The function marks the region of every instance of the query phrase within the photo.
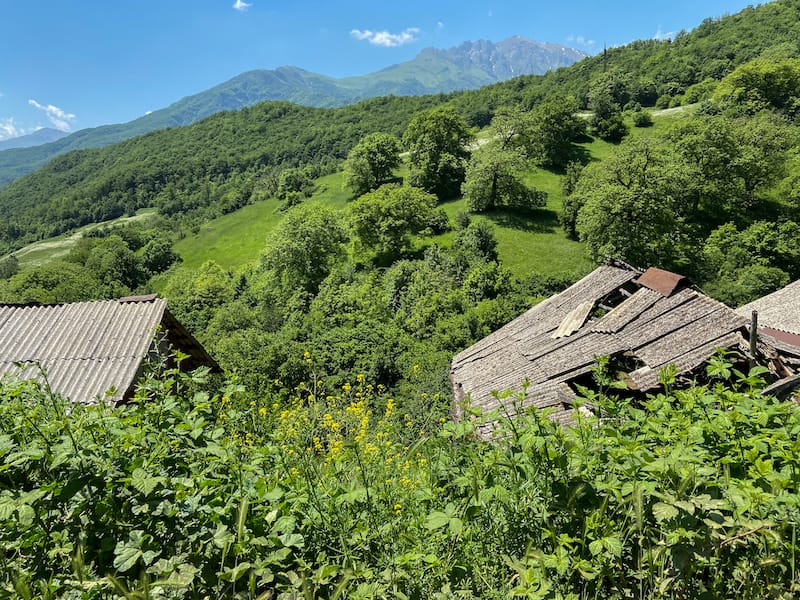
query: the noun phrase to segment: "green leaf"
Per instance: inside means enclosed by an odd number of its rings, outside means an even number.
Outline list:
[[[445,527],[449,524],[451,517],[447,514],[443,512],[439,511],[433,511],[427,516],[425,523],[425,527],[430,530],[434,530]]]
[[[452,534],[457,535],[461,532],[463,528],[463,524],[462,520],[456,517],[452,517],[449,521],[449,528]]]
[[[228,581],[235,582],[248,572],[248,570],[252,567],[251,563],[247,562],[243,562],[229,569],[226,569],[220,576],[221,579]]]
[[[113,563],[114,568],[119,572],[125,572],[131,569],[142,555],[141,550],[137,547],[129,545],[125,543],[119,543],[115,551],[115,559]]]
[[[147,496],[160,484],[164,483],[164,478],[160,477],[150,477],[147,472],[141,468],[137,468],[132,472],[130,483],[134,488],[145,496]]]
[[[44,455],[44,450],[36,446],[33,446],[8,455],[6,462],[8,467],[18,467],[23,465],[30,461],[40,460]]]
[[[657,521],[661,522],[673,519],[680,513],[674,506],[660,502],[658,502],[653,505],[652,510],[653,514]]]
[[[0,458],[17,446],[13,439],[9,435],[5,434],[0,434]]]
[[[618,537],[614,536],[608,536],[603,538],[602,539],[603,545],[607,551],[611,554],[616,557],[620,557],[622,553],[622,542]]]
[[[219,548],[224,548],[226,545],[231,543],[233,539],[233,536],[225,525],[219,523],[213,537],[212,542]]]
[[[192,584],[195,574],[200,570],[189,563],[178,565],[176,572],[173,572],[166,580],[159,582],[164,586],[172,586],[182,588],[186,588]]]
[[[30,526],[33,522],[36,515],[34,508],[27,504],[23,504],[18,506],[17,511],[20,525],[25,526]]]
[[[582,578],[589,581],[594,579],[599,575],[599,571],[596,567],[586,560],[579,560],[575,565],[576,570],[579,572]]]
[[[5,496],[0,496],[0,521],[10,519],[16,510],[17,504],[12,497]]]
[[[367,496],[366,488],[360,487],[340,495],[336,499],[337,506],[340,506],[344,504],[352,504],[364,501]]]
[[[283,488],[277,487],[269,491],[265,496],[265,500],[272,503],[276,502],[282,499],[284,495]]]
[[[295,547],[302,548],[304,543],[304,539],[301,534],[293,533],[289,533],[278,536],[278,538],[284,546],[289,547]]]

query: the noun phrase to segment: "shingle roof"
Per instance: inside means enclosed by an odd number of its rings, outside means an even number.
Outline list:
[[[736,312],[749,319],[753,310],[758,311],[758,322],[762,326],[800,336],[800,279],[783,288],[737,309]]]
[[[543,302],[456,356],[452,361],[451,376],[454,393],[454,417],[461,418],[465,402],[484,411],[499,409],[512,412],[530,406],[553,409],[552,418],[569,421],[574,410],[572,401],[577,397],[573,382],[584,380],[594,366],[596,357],[604,355],[621,357],[630,365],[626,378],[630,389],[642,392],[659,386],[659,370],[670,364],[675,364],[682,373],[698,367],[720,347],[746,347],[748,320],[724,305],[704,295],[685,278],[662,270],[652,269],[644,273],[622,263],[600,267],[561,293]],[[497,392],[520,392],[526,387],[523,406],[509,407]],[[482,433],[489,436],[491,427]]]
[[[169,330],[169,337],[178,339],[183,351],[191,353],[195,362],[217,366],[200,346],[166,310],[166,301],[152,295],[114,300],[47,305],[0,305],[0,374],[12,374],[22,377],[41,377],[44,371],[50,388],[75,402],[92,402],[102,398],[115,404],[126,398],[139,374],[143,361],[154,348],[154,338],[160,325]]]

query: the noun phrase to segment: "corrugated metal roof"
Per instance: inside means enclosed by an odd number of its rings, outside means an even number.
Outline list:
[[[41,377],[45,374],[50,388],[75,402],[91,402],[104,398],[113,403],[121,401],[134,383],[144,360],[152,346],[157,329],[170,316],[166,308],[166,300],[151,296],[113,300],[50,305],[0,305],[0,374],[7,373],[22,377]]]
[[[629,385],[636,390],[647,390],[657,386],[659,369],[673,363],[682,372],[694,371],[720,347],[746,347],[745,337],[748,320],[689,285],[687,278],[661,270],[648,270],[649,277],[624,264],[600,267],[563,292],[540,304],[456,356],[452,362],[451,377],[456,398],[484,410],[492,410],[506,403],[496,393],[506,391],[521,392],[525,381],[528,385],[522,409],[529,406],[554,408],[559,421],[571,413],[570,392],[572,384],[588,376],[597,357],[605,355],[622,357],[636,365],[628,374]],[[605,305],[609,300],[612,308],[604,315],[590,319],[586,306]],[[553,339],[556,331],[567,336]],[[456,408],[453,412],[457,417],[462,413]]]
[[[762,332],[780,341],[790,345],[800,347],[800,334],[791,333],[767,327],[758,329]]]
[[[753,310],[758,311],[758,321],[760,325],[792,334],[800,335],[800,279],[781,289],[735,310],[742,316],[749,319]]]
[[[580,304],[567,315],[561,323],[556,331],[552,334],[552,338],[556,339],[569,336],[583,326],[586,320],[594,308],[595,303],[591,301],[587,301]]]

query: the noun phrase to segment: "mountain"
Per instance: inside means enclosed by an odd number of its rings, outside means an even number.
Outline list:
[[[246,72],[210,89],[184,98],[167,107],[126,123],[85,129],[51,143],[35,147],[0,151],[0,187],[44,165],[50,158],[71,150],[104,146],[159,129],[190,124],[217,112],[238,109],[268,100],[282,100],[313,107],[331,107],[347,105],[372,97],[387,95],[409,96],[473,89],[523,74],[542,74],[549,70],[569,65],[587,56],[580,51],[553,44],[541,43],[521,37],[514,37],[496,44],[489,41],[467,42],[449,50],[424,49],[413,60],[391,66],[371,74],[337,79],[290,66],[269,70],[257,70]]]
[[[0,141],[0,151],[17,148],[26,148],[40,145],[56,141],[64,137],[69,135],[69,133],[51,128],[41,128],[30,134],[12,138]]]
[[[581,51],[555,44],[537,42],[518,35],[495,44],[489,41],[466,42],[455,48],[444,50],[429,48],[423,50],[413,62],[429,58],[444,61],[466,70],[476,67],[483,71],[495,81],[501,81],[525,74],[542,74],[548,71],[570,65],[588,56]]]
[[[640,40],[540,76],[525,76],[460,93],[408,97],[386,96],[335,109],[312,108],[286,103],[264,103],[236,112],[223,112],[186,127],[176,127],[155,132],[110,147],[70,153],[0,190],[0,251],[11,250],[33,240],[45,238],[88,223],[110,219],[146,206],[158,208],[165,215],[215,213],[233,210],[259,191],[259,187],[283,167],[314,164],[326,169],[336,165],[362,136],[373,131],[401,134],[412,113],[448,102],[466,116],[478,115],[485,123],[503,106],[529,106],[550,95],[570,95],[585,100],[589,83],[605,74],[623,78],[633,97],[641,96],[641,105],[651,106],[659,100],[680,101],[693,87],[713,85],[736,67],[759,56],[800,56],[796,24],[800,23],[800,0],[777,0],[733,14],[703,21],[698,27],[671,40]],[[256,87],[257,74],[302,82],[311,91],[337,81],[293,69],[247,73],[216,88],[218,97],[236,98],[235,90]],[[118,135],[123,125],[80,131],[49,146],[81,143],[81,137],[101,133],[108,138]],[[177,105],[203,113],[200,94],[147,117],[166,119]],[[403,77],[399,70],[393,66],[380,72],[384,86]],[[478,77],[489,63],[495,69],[505,68],[497,57],[469,70]],[[0,157],[16,152],[40,151],[42,147],[0,152]],[[437,66],[455,64],[430,60],[430,73]],[[419,61],[432,54],[424,51]]]

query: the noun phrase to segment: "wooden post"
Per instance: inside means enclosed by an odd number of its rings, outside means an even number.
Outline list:
[[[751,314],[750,334],[749,338],[750,360],[750,367],[752,368],[756,365],[758,332],[758,312],[754,309]]]

